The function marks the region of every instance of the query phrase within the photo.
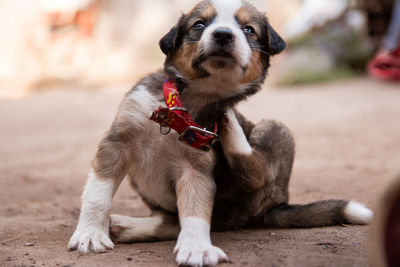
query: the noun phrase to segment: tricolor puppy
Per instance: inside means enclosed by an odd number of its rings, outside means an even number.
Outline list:
[[[226,253],[211,244],[210,230],[227,230],[253,226],[298,227],[324,226],[344,223],[365,224],[371,220],[372,212],[360,203],[337,200],[322,201],[306,205],[288,205],[288,186],[294,155],[294,140],[288,129],[280,123],[273,121],[263,121],[255,126],[234,109],[238,103],[259,91],[269,68],[270,57],[279,53],[286,47],[285,43],[269,24],[267,18],[251,5],[240,0],[207,0],[200,3],[180,18],[178,23],[160,42],[161,50],[166,54],[165,69],[149,75],[140,81],[123,99],[113,124],[99,145],[83,195],[81,212],[77,228],[70,240],[69,248],[83,252],[101,252],[114,247],[112,240],[119,242],[177,239],[175,250],[177,263],[192,266],[214,265],[227,259]],[[124,177],[128,177],[132,185],[154,212],[153,216],[145,218],[134,218],[110,214],[113,196]]]

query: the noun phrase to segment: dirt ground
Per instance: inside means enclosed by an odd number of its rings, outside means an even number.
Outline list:
[[[0,100],[0,266],[174,266],[172,252],[175,242],[141,243],[126,245],[117,244],[114,250],[103,254],[82,256],[75,252],[69,252],[66,247],[78,218],[80,205],[80,196],[97,143],[111,122],[126,87],[81,91],[76,89],[37,93],[18,100]],[[358,79],[339,83],[280,89],[265,89],[249,101],[240,106],[240,110],[255,122],[263,118],[272,118],[282,121],[292,129],[297,142],[297,154],[290,189],[292,203],[303,203],[330,198],[351,199],[360,201],[372,208],[387,184],[400,169],[400,86],[366,79]],[[232,262],[222,266],[371,266],[370,226],[339,226],[313,229],[269,229],[219,233],[212,233],[212,241],[227,253]],[[135,193],[125,181],[116,195],[113,213],[136,216],[145,215],[149,212]]]

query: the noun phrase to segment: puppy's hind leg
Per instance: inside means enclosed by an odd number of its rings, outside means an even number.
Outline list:
[[[82,253],[87,253],[91,251],[96,252],[103,252],[108,249],[115,247],[109,237],[109,216],[112,205],[112,200],[115,193],[126,173],[127,169],[129,151],[127,150],[130,146],[119,140],[117,140],[110,135],[101,141],[95,160],[93,162],[93,170],[91,171],[82,196],[82,203],[80,217],[76,229],[69,242],[68,247],[71,250],[77,250]]]
[[[292,136],[288,129],[283,125],[274,121],[263,121],[255,126],[251,123],[246,121],[240,114],[236,113],[231,109],[226,112],[226,114],[221,135],[221,142],[225,156],[228,161],[230,167],[236,175],[235,177],[244,190],[251,192],[256,191],[262,188],[267,184],[272,182],[276,183],[279,178],[284,177],[282,187],[286,187],[290,176],[294,157],[294,141]]]
[[[177,239],[179,232],[179,224],[177,218],[164,214],[156,214],[155,216],[140,218],[136,218],[119,215],[110,215],[110,232],[113,241],[121,243],[128,243],[146,241],[156,241],[173,240]]]

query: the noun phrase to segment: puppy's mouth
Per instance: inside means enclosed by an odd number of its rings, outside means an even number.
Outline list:
[[[206,60],[207,58],[212,59],[219,59],[224,60],[222,59],[229,60],[235,60],[232,54],[223,50],[218,50],[220,51],[213,52],[206,56]]]
[[[212,68],[217,69],[231,68],[237,65],[237,62],[234,56],[231,52],[226,51],[222,49],[218,49],[220,50],[213,51],[206,53],[201,54],[198,58],[195,59],[193,63],[193,67],[196,69],[203,69],[202,64],[207,62]]]

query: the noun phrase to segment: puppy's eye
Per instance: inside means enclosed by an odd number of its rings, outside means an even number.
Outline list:
[[[199,20],[195,22],[193,26],[193,29],[198,30],[205,28],[205,26],[206,26],[204,21],[200,20]]]
[[[254,27],[248,25],[244,27],[243,30],[246,34],[251,34],[249,35],[255,34],[255,30]]]

